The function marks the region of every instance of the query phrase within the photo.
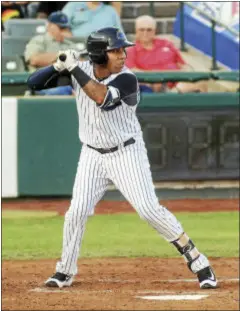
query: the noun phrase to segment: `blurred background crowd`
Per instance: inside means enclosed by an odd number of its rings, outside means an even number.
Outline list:
[[[173,26],[180,3],[172,1],[168,2],[108,2],[89,1],[85,2],[53,1],[43,2],[37,1],[5,2],[1,3],[1,15],[3,72],[30,72],[53,63],[59,50],[72,48],[80,51],[84,49],[87,36],[93,31],[101,28],[111,26],[120,28],[130,40],[136,42],[135,46],[127,49],[127,58],[126,65],[135,72],[160,71],[205,71],[209,70],[211,62],[209,57],[197,50],[190,47],[187,51],[181,50],[179,40],[174,34]],[[190,82],[178,81],[179,82],[156,83],[140,83],[141,92],[176,92],[180,93],[222,91],[232,90],[231,85],[205,81]],[[37,95],[72,95],[72,88],[64,84],[57,89],[40,91]],[[221,64],[224,71],[230,67]]]

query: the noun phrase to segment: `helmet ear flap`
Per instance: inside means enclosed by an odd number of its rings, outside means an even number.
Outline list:
[[[105,64],[108,62],[108,57],[106,52],[104,51],[101,53],[96,54],[91,52],[90,54],[89,52],[89,57],[93,63],[98,64],[100,65]]]

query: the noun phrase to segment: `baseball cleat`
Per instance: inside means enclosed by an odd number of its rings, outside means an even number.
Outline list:
[[[217,280],[215,275],[211,267],[209,266],[197,272],[197,276],[199,281],[200,288],[203,289],[213,289],[217,288]]]
[[[73,281],[73,276],[71,276],[58,272],[57,272],[45,282],[45,285],[48,287],[56,287],[61,288],[65,286],[71,286],[71,285]]]

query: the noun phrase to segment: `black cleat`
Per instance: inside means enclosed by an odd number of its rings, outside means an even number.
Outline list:
[[[209,266],[197,272],[197,276],[199,281],[200,288],[203,289],[213,289],[217,288],[217,280],[215,275],[211,267]]]
[[[71,286],[71,285],[73,281],[73,276],[71,276],[58,272],[57,272],[45,282],[45,285],[48,287],[56,287],[61,288],[65,286]]]

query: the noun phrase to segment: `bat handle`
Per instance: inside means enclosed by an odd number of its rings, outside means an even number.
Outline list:
[[[62,53],[64,54],[60,54],[59,56],[59,59],[64,62],[66,59],[66,54]]]

